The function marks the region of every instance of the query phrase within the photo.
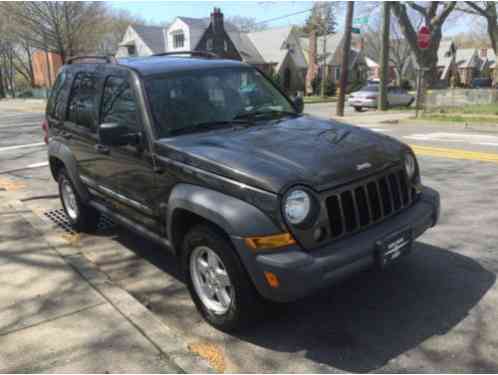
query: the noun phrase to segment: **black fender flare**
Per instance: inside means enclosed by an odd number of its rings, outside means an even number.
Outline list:
[[[87,188],[80,179],[78,171],[77,162],[69,147],[62,143],[54,140],[52,140],[48,146],[48,154],[49,158],[55,158],[62,162],[68,175],[72,182],[80,197],[83,202],[87,202],[91,199]],[[55,178],[57,177],[53,176]]]
[[[167,208],[167,234],[169,239],[174,243],[172,230],[174,210],[182,209],[197,215],[215,224],[225,231],[231,237],[240,237],[261,236],[281,233],[281,231],[273,221],[259,209],[252,205],[235,197],[207,188],[194,185],[181,183],[177,185],[173,188],[169,197]]]

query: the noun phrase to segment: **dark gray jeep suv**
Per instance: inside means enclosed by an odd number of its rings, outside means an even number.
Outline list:
[[[392,138],[363,129],[301,114],[303,107],[301,98],[291,100],[258,70],[241,62],[219,59],[200,53],[187,53],[181,56],[166,55],[118,61],[98,58],[73,60],[61,69],[47,106],[45,126],[51,172],[59,184],[61,200],[69,220],[80,230],[94,230],[100,214],[104,213],[122,225],[162,244],[180,258],[189,290],[198,309],[209,323],[223,330],[232,330],[253,319],[268,300],[282,302],[294,300],[366,268],[383,267],[410,251],[412,242],[427,229],[435,225],[439,216],[439,194],[422,184],[416,158],[408,146]]]

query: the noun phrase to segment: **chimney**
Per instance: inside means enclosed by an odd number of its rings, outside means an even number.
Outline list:
[[[211,18],[211,22],[213,33],[217,33],[223,31],[224,27],[224,22],[223,18],[224,18],[223,14],[220,9],[221,8],[214,7],[210,17]]]
[[[310,95],[313,94],[313,84],[312,86],[313,81],[317,75],[318,71],[317,58],[317,37],[316,30],[311,30],[309,37],[308,60],[308,67],[306,75],[306,94]]]
[[[480,57],[484,59],[487,58],[487,48],[481,48],[480,51]]]

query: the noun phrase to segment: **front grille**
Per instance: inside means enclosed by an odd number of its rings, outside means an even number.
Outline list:
[[[373,224],[378,223],[411,205],[415,196],[415,192],[408,180],[405,171],[401,169],[395,171],[391,171],[383,175],[372,178],[339,190],[326,198],[326,203],[330,226],[331,238],[335,239],[360,230],[365,228]]]

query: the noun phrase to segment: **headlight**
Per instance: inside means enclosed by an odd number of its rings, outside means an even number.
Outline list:
[[[410,153],[406,153],[405,156],[404,160],[405,170],[410,181],[414,178],[416,170],[416,162],[414,156]]]
[[[311,199],[308,193],[302,190],[293,190],[287,197],[284,203],[284,211],[287,221],[292,224],[297,225],[303,223],[307,218],[310,212],[311,208]]]

